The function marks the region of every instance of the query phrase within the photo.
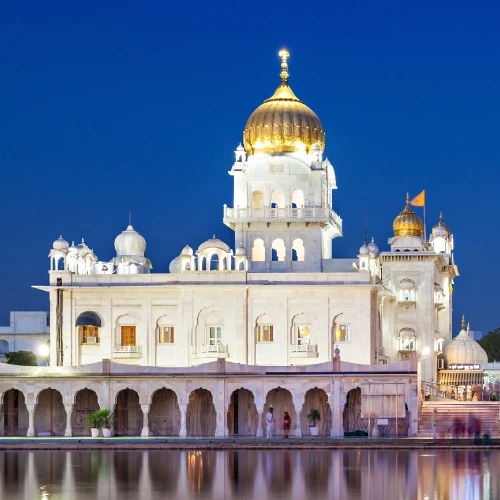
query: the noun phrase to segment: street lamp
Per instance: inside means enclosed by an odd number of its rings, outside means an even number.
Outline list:
[[[50,350],[48,345],[47,344],[43,344],[38,347],[38,353],[40,357],[45,358],[46,362],[46,365],[49,366],[49,356]]]

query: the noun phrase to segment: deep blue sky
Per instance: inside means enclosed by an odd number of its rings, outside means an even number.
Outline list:
[[[196,247],[214,233],[232,245],[233,233],[222,224],[222,204],[232,205],[232,179],[228,174],[248,116],[278,86],[280,66],[277,52],[284,44],[290,50],[290,82],[294,92],[319,115],[327,134],[326,154],[335,166],[339,190],[334,193],[334,207],[344,220],[344,237],[334,242],[335,257],[354,257],[363,241],[363,212],[368,211],[369,230],[382,250],[386,249],[394,217],[403,209],[405,194],[427,189],[429,228],[436,222],[441,209],[455,236],[455,256],[461,275],[456,279],[454,297],[454,334],[459,327],[458,318],[464,313],[474,329],[486,331],[500,326],[497,298],[500,237],[496,220],[498,216],[500,83],[500,3],[460,1],[260,2],[2,2],[0,9],[0,167],[2,175],[0,203],[0,258],[3,263],[0,324],[7,324],[9,310],[47,309],[47,296],[29,286],[47,283],[50,245],[61,233],[69,241],[83,238],[103,261],[114,256],[113,238],[126,227],[130,208],[134,226],[145,236],[155,272],[165,272],[171,259],[180,252],[183,243]]]

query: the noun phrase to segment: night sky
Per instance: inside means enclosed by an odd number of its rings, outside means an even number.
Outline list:
[[[497,298],[500,242],[498,219],[500,80],[500,3],[496,1],[346,2],[255,2],[33,2],[1,2],[0,11],[0,167],[2,175],[0,205],[2,279],[0,324],[8,325],[10,310],[47,310],[48,296],[30,286],[48,284],[49,250],[59,234],[78,243],[82,237],[102,261],[114,257],[114,237],[126,228],[130,209],[134,227],[146,238],[148,255],[156,272],[167,272],[169,263],[186,243],[195,248],[214,234],[233,246],[233,233],[222,224],[222,204],[232,205],[232,179],[228,174],[248,116],[279,84],[280,61],[277,53],[284,44],[289,50],[290,84],[296,95],[318,114],[326,132],[326,155],[334,165],[339,189],[334,192],[334,208],[344,220],[344,238],[334,240],[334,257],[355,257],[363,240],[365,210],[368,214],[369,235],[386,251],[394,218],[404,207],[406,190],[413,196],[426,188],[428,228],[437,222],[440,209],[455,238],[455,259],[461,274],[454,282],[454,335],[459,328],[459,317],[464,313],[473,330],[487,331],[500,326]]]

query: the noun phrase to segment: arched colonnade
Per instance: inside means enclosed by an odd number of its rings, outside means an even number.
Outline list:
[[[308,416],[311,409],[318,410],[321,418],[318,424],[320,436],[341,435],[345,432],[366,430],[369,425],[366,420],[359,417],[361,392],[360,387],[343,390],[343,397],[335,412],[332,401],[331,382],[305,384],[265,382],[210,382],[198,384],[192,380],[193,386],[185,389],[158,382],[154,388],[151,384],[129,383],[104,384],[91,382],[70,389],[62,383],[38,388],[32,393],[25,387],[0,388],[0,436],[91,436],[86,422],[89,414],[108,406],[113,412],[114,436],[177,436],[184,437],[207,436],[254,436],[261,437],[265,435],[265,416],[272,406],[276,417],[275,435],[281,435],[283,412],[288,412],[292,420],[292,435],[301,436],[310,435]],[[398,435],[408,435],[408,417],[397,422]],[[108,389],[109,398],[103,396]],[[335,430],[335,413],[338,426]],[[33,398],[27,401],[26,394]]]

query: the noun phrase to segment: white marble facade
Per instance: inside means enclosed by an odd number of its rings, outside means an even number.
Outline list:
[[[381,251],[374,242],[367,242],[349,259],[335,259],[335,238],[342,236],[342,219],[334,212],[332,191],[337,189],[336,172],[324,155],[324,133],[316,115],[296,98],[288,85],[287,54],[283,53],[282,82],[276,93],[255,111],[245,128],[245,142],[235,150],[235,161],[229,172],[234,182],[234,202],[223,207],[223,222],[235,231],[234,248],[214,237],[201,244],[196,251],[187,245],[170,264],[170,273],[154,273],[145,253],[146,241],[131,225],[115,239],[116,257],[101,262],[85,243],[70,246],[62,237],[55,241],[50,254],[50,285],[36,287],[51,294],[51,365],[77,366],[107,360],[144,366],[190,367],[222,358],[234,363],[269,366],[306,365],[330,361],[337,345],[344,361],[373,365],[397,362],[429,350],[430,354],[422,358],[422,377],[434,383],[444,348],[451,339],[452,283],[458,272],[452,258],[453,237],[442,219],[432,230],[429,241],[423,237],[422,223],[408,203],[394,223],[395,237],[389,240],[390,247]],[[267,107],[275,105],[274,124],[265,124]],[[306,114],[316,128],[303,130]],[[299,127],[296,131],[288,121],[291,115]]]

